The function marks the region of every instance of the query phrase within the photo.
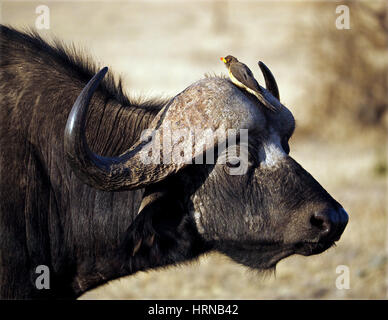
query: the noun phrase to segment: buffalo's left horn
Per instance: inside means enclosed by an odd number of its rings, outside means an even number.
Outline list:
[[[280,97],[278,87],[275,78],[269,68],[261,61],[259,61],[258,64],[264,76],[265,81],[266,85],[266,89],[276,98],[280,101]]]

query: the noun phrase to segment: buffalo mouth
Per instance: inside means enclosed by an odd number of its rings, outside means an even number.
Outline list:
[[[267,270],[274,269],[278,262],[294,254],[297,254],[307,256],[319,254],[325,251],[336,244],[334,241],[328,241],[326,242],[299,242],[295,244],[286,244],[274,243],[244,245],[233,243],[223,244],[217,248],[217,250],[227,255],[236,262],[257,270]]]
[[[295,254],[298,254],[306,256],[314,255],[319,254],[327,250],[333,246],[335,246],[335,242],[333,241],[327,241],[323,242],[305,242],[297,243],[295,246]]]

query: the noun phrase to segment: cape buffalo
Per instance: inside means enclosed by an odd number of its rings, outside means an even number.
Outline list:
[[[261,63],[267,89],[261,88],[262,96],[275,108],[275,112],[264,107],[258,100],[223,77],[207,77],[191,85],[172,99],[141,102],[128,98],[109,72],[104,79],[107,69],[98,70],[91,61],[64,47],[59,41],[49,44],[34,32],[23,33],[1,25],[0,42],[0,91],[1,95],[0,124],[1,172],[0,195],[0,299],[75,298],[94,287],[113,279],[147,269],[174,264],[192,259],[211,250],[222,252],[237,262],[258,270],[273,269],[278,261],[293,254],[311,255],[323,252],[338,241],[349,219],[343,207],[327,193],[320,184],[289,155],[288,141],[294,131],[295,123],[291,112],[280,103],[276,82],[268,68]],[[154,133],[163,128],[172,130],[199,129],[194,140],[186,139],[173,142],[169,149],[164,143],[160,152],[147,148],[157,140]],[[234,144],[216,138],[210,147],[196,148],[204,141],[209,130],[214,132],[232,129],[239,130]],[[180,156],[183,147],[193,147],[192,159],[202,157],[203,162],[167,161],[171,155]],[[49,269],[49,289],[38,287],[37,281],[39,266]],[[224,159],[235,146],[241,154],[237,157]],[[147,156],[158,156],[159,161],[144,162]],[[246,168],[241,174],[231,174],[232,169]],[[248,132],[248,139],[244,142],[239,132]],[[143,135],[144,129],[150,129],[149,134]],[[242,157],[245,143],[246,157]]]

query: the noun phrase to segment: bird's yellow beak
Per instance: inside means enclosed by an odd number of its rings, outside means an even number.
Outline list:
[[[225,64],[226,62],[226,61],[224,57],[221,57],[220,60],[224,62]]]

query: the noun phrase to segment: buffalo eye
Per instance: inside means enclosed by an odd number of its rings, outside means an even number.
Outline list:
[[[240,167],[240,160],[238,159],[231,159],[230,161],[229,159],[226,163],[227,167],[232,168],[236,168]]]

